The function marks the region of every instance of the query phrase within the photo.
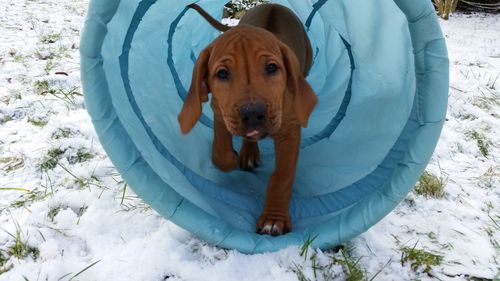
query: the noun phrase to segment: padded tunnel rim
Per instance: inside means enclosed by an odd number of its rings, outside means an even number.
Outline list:
[[[81,74],[87,108],[103,146],[116,167],[137,194],[163,216],[207,242],[226,248],[236,249],[245,253],[252,253],[278,250],[290,245],[299,245],[311,237],[317,237],[313,240],[312,247],[329,248],[352,238],[365,230],[389,213],[404,197],[413,185],[429,160],[439,137],[444,120],[448,87],[448,63],[444,38],[425,38],[424,29],[418,28],[420,23],[430,23],[435,28],[439,29],[439,25],[431,3],[426,0],[394,0],[408,18],[415,54],[424,57],[414,61],[426,65],[415,65],[419,69],[424,69],[425,73],[417,72],[417,100],[414,106],[418,118],[407,123],[417,124],[405,150],[405,155],[382,190],[365,199],[354,208],[313,229],[306,230],[301,233],[293,232],[284,236],[274,237],[264,236],[235,229],[227,223],[210,215],[183,198],[157,175],[139,153],[117,116],[109,95],[101,53],[102,43],[108,31],[106,26],[117,10],[120,0],[93,0],[90,4],[81,39]],[[436,120],[427,120],[425,112],[444,117]],[[426,75],[432,71],[434,75]],[[154,0],[143,0],[149,2]]]

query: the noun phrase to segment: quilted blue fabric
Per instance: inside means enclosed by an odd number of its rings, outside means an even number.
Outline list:
[[[263,165],[253,172],[234,171],[229,173],[220,172],[211,162],[212,114],[207,102],[199,123],[186,137],[180,133],[177,117],[190,84],[192,70],[197,54],[219,34],[196,12],[186,8],[190,1],[178,0],[91,0],[81,40],[81,73],[86,105],[102,144],[116,167],[135,192],[163,216],[211,244],[248,253],[271,251],[295,244],[300,244],[314,236],[313,247],[329,248],[351,239],[377,222],[393,209],[410,190],[429,160],[438,139],[446,113],[448,89],[448,61],[445,42],[430,0],[286,0],[272,1],[289,7],[301,18],[313,45],[314,63],[307,79],[314,89],[319,101],[303,134],[300,156],[290,210],[294,228],[292,233],[277,237],[254,234],[255,222],[261,211],[267,181],[274,168],[273,140],[266,140],[260,145]],[[219,20],[225,0],[201,0],[197,3]],[[242,141],[235,138],[235,148]]]

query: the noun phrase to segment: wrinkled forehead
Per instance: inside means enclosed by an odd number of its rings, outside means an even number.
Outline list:
[[[227,56],[231,56],[235,58],[243,56],[257,56],[255,57],[266,56],[274,57],[277,59],[281,59],[281,53],[278,39],[271,33],[263,29],[249,26],[236,26],[221,35],[215,40],[212,43],[212,52],[210,58],[209,63],[213,63]]]

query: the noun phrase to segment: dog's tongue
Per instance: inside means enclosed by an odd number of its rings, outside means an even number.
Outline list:
[[[259,131],[257,130],[253,130],[249,132],[245,135],[248,137],[253,137],[259,134]]]

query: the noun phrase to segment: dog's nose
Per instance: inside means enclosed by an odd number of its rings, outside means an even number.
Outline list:
[[[247,103],[249,104],[245,104],[240,107],[240,117],[243,125],[244,125],[248,127],[253,127],[259,125],[260,125],[266,121],[266,114],[267,108],[265,104],[261,103]]]

